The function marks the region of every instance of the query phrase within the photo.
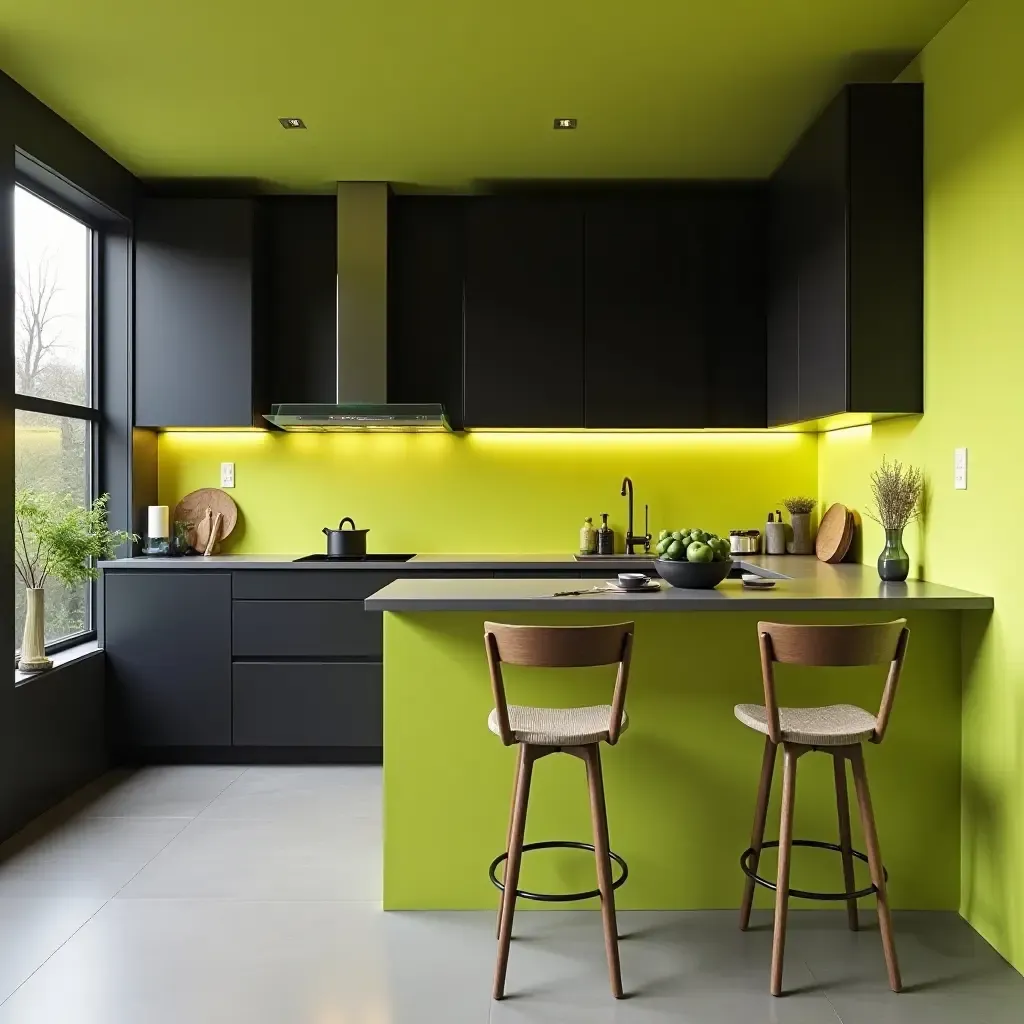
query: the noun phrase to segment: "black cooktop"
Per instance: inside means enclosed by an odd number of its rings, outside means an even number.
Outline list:
[[[337,562],[341,563],[356,562],[404,562],[413,558],[415,554],[379,554],[375,553],[362,556],[342,556],[334,557],[323,554],[312,554],[294,559],[295,562],[306,562],[310,561],[323,562]]]

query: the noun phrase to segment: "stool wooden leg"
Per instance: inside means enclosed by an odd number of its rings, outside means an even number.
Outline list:
[[[902,983],[894,941],[891,917],[882,860],[870,795],[862,748],[857,746],[850,755],[872,881],[877,890],[877,911],[879,926],[891,989],[895,992],[901,991]]]
[[[764,835],[777,749],[777,745],[766,737],[750,845],[754,852],[752,863],[753,870],[757,872]],[[749,924],[755,885],[754,880],[747,876],[745,884],[740,914],[740,929],[745,931]]]
[[[508,853],[511,840],[519,779],[521,773],[524,755],[524,745],[519,743],[517,751],[514,779],[511,795],[509,817],[504,852]],[[499,897],[499,903],[496,927],[496,935],[500,938],[503,906],[503,892]]]
[[[833,753],[835,786],[837,802],[839,829],[839,842],[842,852],[844,887],[847,892],[853,891],[855,887],[854,860],[852,854],[851,828],[845,759],[845,753]],[[851,931],[859,931],[857,902],[854,898],[847,901],[848,925]]]
[[[611,864],[609,853],[610,846],[599,744],[594,744],[585,748],[585,755],[594,839],[595,854],[606,950],[611,987],[613,996],[618,999],[623,998],[614,895]]]
[[[498,950],[493,989],[493,999],[503,999],[516,896],[515,892],[518,886],[522,851],[534,757],[531,748],[525,744],[520,744],[521,756],[518,770],[511,830],[508,846],[508,857],[504,874],[504,886],[498,942]]]
[[[771,973],[771,994],[775,996],[782,995],[783,966],[788,912],[789,883],[796,781],[797,760],[800,755],[787,744],[783,744],[783,782],[775,915]]]

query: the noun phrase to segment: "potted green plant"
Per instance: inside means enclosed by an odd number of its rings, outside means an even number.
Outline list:
[[[795,496],[783,499],[783,504],[790,514],[792,538],[787,544],[787,550],[788,554],[808,555],[813,553],[813,545],[810,521],[812,513],[816,505],[816,499],[803,496]]]
[[[881,466],[871,474],[872,508],[867,514],[884,528],[885,545],[877,561],[879,576],[884,582],[903,582],[909,575],[910,559],[903,545],[903,533],[908,523],[919,516],[924,485],[923,472],[915,466],[904,466],[898,461],[888,461],[884,455]]]
[[[58,495],[25,489],[15,494],[15,531],[14,558],[16,571],[26,587],[26,612],[23,639],[18,666],[22,671],[33,672],[51,668],[52,662],[45,654],[45,605],[44,586],[51,577],[69,588],[99,576],[94,561],[112,557],[118,545],[138,538],[124,531],[109,531],[106,506],[109,496],[104,494],[87,507],[79,506],[70,495]]]

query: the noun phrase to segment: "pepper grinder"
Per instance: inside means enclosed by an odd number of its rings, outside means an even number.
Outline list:
[[[597,553],[600,555],[613,555],[615,552],[615,536],[614,532],[608,525],[608,513],[601,513],[602,523],[597,530]]]

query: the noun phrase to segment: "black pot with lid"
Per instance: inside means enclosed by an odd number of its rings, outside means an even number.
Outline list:
[[[366,553],[366,536],[369,529],[356,529],[354,521],[351,517],[344,517],[340,522],[337,529],[323,528],[323,532],[327,538],[327,557],[332,558],[341,558],[364,557]],[[350,524],[351,529],[343,529],[346,523]]]

